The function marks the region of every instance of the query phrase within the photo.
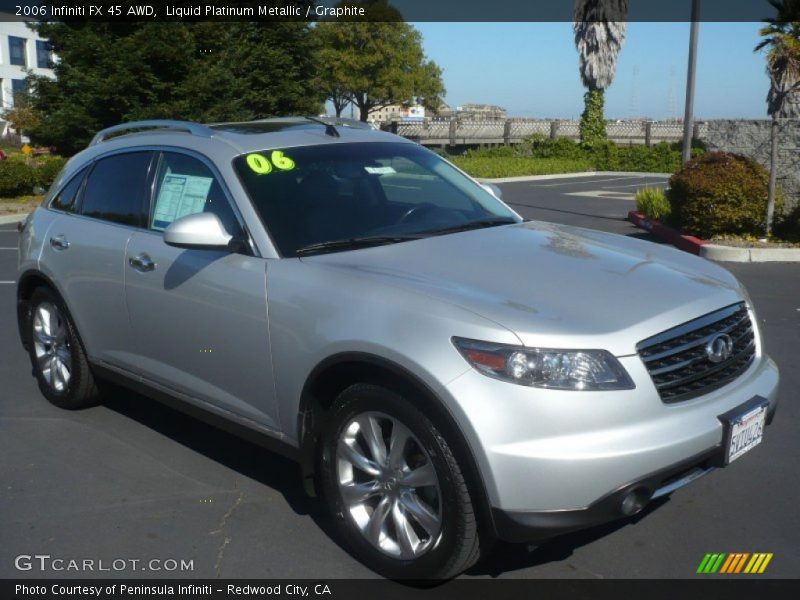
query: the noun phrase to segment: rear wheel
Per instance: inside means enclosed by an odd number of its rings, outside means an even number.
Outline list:
[[[34,374],[43,395],[53,404],[61,408],[76,409],[87,407],[97,403],[99,399],[99,394],[74,325],[61,300],[48,288],[40,287],[35,290],[30,300],[30,307],[28,323],[29,341],[29,352]]]
[[[356,556],[375,571],[392,578],[424,578],[445,579],[455,576],[473,564],[479,556],[478,536],[474,513],[466,484],[448,443],[429,419],[395,392],[373,385],[359,384],[347,389],[338,397],[323,441],[322,472],[323,488],[339,530]]]

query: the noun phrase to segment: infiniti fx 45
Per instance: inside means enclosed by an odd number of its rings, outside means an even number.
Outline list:
[[[288,118],[208,126],[182,122],[137,122],[104,130],[65,166],[41,205],[21,225],[17,296],[20,334],[42,394],[56,406],[76,410],[100,400],[101,381],[112,380],[221,424],[298,460],[307,489],[323,496],[349,549],[368,566],[390,577],[452,577],[472,565],[493,539],[533,543],[573,530],[636,514],[650,501],[739,458],[760,443],[777,405],[778,369],[763,351],[757,320],[745,288],[722,267],[674,249],[608,233],[525,220],[502,202],[497,188],[477,182],[439,156],[403,138],[336,119]]]

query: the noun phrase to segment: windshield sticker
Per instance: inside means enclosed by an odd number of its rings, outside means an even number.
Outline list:
[[[295,168],[295,162],[281,151],[276,150],[272,151],[269,159],[263,155],[258,153],[254,153],[250,154],[246,157],[246,161],[251,170],[257,174],[262,175],[271,173],[274,167],[281,171],[288,171]]]
[[[247,155],[246,162],[252,171],[260,175],[267,174],[272,172],[272,165],[267,158],[262,155],[257,153]]]
[[[390,166],[372,167],[366,166],[365,169],[369,174],[383,175],[396,174],[396,170]]]
[[[273,165],[280,170],[285,171],[291,170],[295,168],[295,164],[293,160],[287,156],[281,151],[276,150],[271,153],[271,160]]]

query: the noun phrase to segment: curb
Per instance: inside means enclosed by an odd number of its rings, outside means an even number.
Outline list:
[[[494,183],[508,183],[545,180],[558,179],[579,178],[597,176],[610,176],[633,177],[660,177],[669,178],[673,174],[665,173],[635,172],[596,171],[595,171],[582,172],[559,174],[520,176],[500,178],[481,178],[479,180]]]
[[[695,255],[701,255],[701,250],[708,242],[692,236],[684,235],[654,219],[652,219],[637,211],[629,211],[627,219],[637,226],[658,236],[680,249]]]
[[[21,221],[28,216],[29,213],[19,213],[21,214],[4,215],[0,216],[0,225],[6,224],[17,223]]]
[[[700,256],[713,260],[731,262],[800,262],[800,248],[740,248],[708,243],[701,248]]]
[[[693,236],[682,235],[675,230],[637,211],[630,211],[627,219],[637,226],[656,235],[680,249],[707,259],[723,262],[800,262],[800,248],[742,248],[710,243]]]

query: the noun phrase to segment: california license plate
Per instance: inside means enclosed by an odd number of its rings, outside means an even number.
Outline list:
[[[746,411],[739,415],[732,416],[728,422],[728,433],[726,441],[726,464],[734,461],[761,443],[766,422],[767,404],[762,404]]]

